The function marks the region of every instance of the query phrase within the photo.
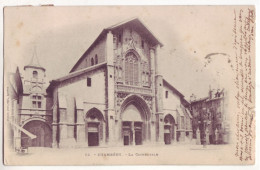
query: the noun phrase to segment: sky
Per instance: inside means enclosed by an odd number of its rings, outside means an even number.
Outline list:
[[[208,93],[209,87],[214,88],[220,88],[225,87],[232,78],[232,65],[233,61],[232,40],[232,33],[234,13],[234,6],[149,6],[103,6],[95,7],[13,7],[5,8],[4,15],[4,49],[5,69],[11,68],[15,65],[19,66],[21,72],[23,73],[23,67],[29,63],[33,55],[34,48],[41,65],[46,68],[46,75],[49,80],[55,79],[68,74],[72,67],[97,37],[103,29],[117,23],[134,17],[138,17],[164,45],[161,50],[159,58],[159,64],[161,72],[165,79],[181,92],[188,101],[193,92],[198,98],[205,97]]]

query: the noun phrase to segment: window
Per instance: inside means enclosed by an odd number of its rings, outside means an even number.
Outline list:
[[[142,39],[141,44],[143,50],[144,48],[144,41]]]
[[[98,64],[98,57],[96,53],[95,58],[95,64]]]
[[[91,78],[87,78],[87,86],[90,87],[91,87]]]
[[[118,38],[118,42],[121,43],[121,34],[119,34]]]
[[[139,65],[137,56],[134,53],[130,52],[126,55],[125,60],[125,83],[128,85],[133,85],[138,86],[139,84]]]
[[[33,78],[36,78],[37,80],[38,76],[38,72],[37,71],[33,71]]]
[[[38,102],[38,108],[41,108],[41,102]]]
[[[117,38],[115,34],[113,37],[113,48],[114,50],[117,49]]]
[[[168,91],[165,91],[165,98],[168,98]]]
[[[95,65],[94,64],[94,60],[95,59],[91,58],[91,66]]]
[[[36,101],[31,102],[33,103],[33,108],[36,108]]]
[[[40,96],[36,94],[37,95],[33,95],[32,98],[32,107],[36,109],[38,108],[42,108],[42,103],[41,99],[42,101],[42,96]]]
[[[184,116],[181,116],[181,129],[184,129],[185,127],[184,120]]]

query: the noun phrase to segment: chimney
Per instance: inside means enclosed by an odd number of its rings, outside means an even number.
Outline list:
[[[193,93],[190,97],[190,102],[192,102],[196,100],[196,97]]]
[[[212,99],[212,94],[211,85],[209,85],[209,99]]]

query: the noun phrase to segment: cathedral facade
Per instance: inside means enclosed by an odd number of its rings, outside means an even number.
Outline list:
[[[115,146],[153,144],[157,143],[164,144],[169,144],[191,138],[192,134],[191,123],[192,118],[187,108],[187,104],[183,95],[179,92],[164,79],[160,73],[158,62],[160,59],[160,49],[163,45],[143,24],[138,18],[104,29],[93,43],[81,57],[71,70],[69,75],[60,78],[52,81],[47,91],[53,97],[53,114],[52,131],[53,147],[81,146],[97,146],[110,145]]]
[[[19,119],[16,123],[17,136],[21,146],[55,147],[59,148],[74,147],[105,146],[148,145],[167,145],[179,142],[189,142],[192,138],[192,116],[189,110],[189,104],[181,93],[162,77],[158,62],[162,56],[160,56],[160,50],[163,45],[148,29],[139,19],[136,18],[104,29],[97,38],[75,64],[68,75],[51,81],[46,89],[45,82],[45,69],[38,64],[34,62],[24,67],[26,75],[22,80],[23,91],[20,100],[17,116]]]

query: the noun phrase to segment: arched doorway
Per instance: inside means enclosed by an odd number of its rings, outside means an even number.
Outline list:
[[[23,128],[25,129],[36,136],[36,138],[34,139],[29,138],[25,133],[21,132],[21,145],[24,147],[51,147],[52,139],[52,134],[51,129],[45,122],[38,120],[32,120],[24,125]]]
[[[171,144],[175,137],[175,121],[172,115],[169,114],[165,116],[164,121],[164,141],[166,145]]]
[[[121,107],[121,115],[122,127],[121,131],[122,133],[123,145],[141,145],[145,142],[144,141],[148,140],[150,136],[149,127],[150,113],[149,109],[147,105],[143,99],[137,96],[129,96],[123,103]]]
[[[86,131],[85,129],[86,135],[86,141],[88,142],[88,146],[100,146],[104,139],[103,135],[104,131],[104,119],[102,114],[98,109],[94,108],[93,108],[87,112],[86,117]]]

